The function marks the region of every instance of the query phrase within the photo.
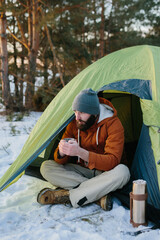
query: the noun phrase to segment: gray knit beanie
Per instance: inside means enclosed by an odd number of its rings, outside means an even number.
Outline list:
[[[96,115],[100,113],[99,100],[97,95],[95,91],[94,92],[91,88],[87,88],[89,89],[82,90],[75,98],[72,105],[72,109],[73,111],[77,111],[87,113],[92,115]]]

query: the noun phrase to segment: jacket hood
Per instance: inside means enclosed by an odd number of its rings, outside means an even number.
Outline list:
[[[103,98],[99,98],[100,104],[100,113],[97,123],[98,125],[102,123],[104,119],[115,116],[117,115],[117,111],[116,110],[113,106],[111,102]]]

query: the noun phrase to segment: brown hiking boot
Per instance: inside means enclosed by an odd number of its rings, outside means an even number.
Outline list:
[[[47,204],[65,204],[70,203],[69,196],[69,191],[64,189],[55,189],[45,188],[41,190],[37,197],[37,202],[44,205]]]
[[[110,194],[107,195],[99,199],[96,203],[97,204],[100,206],[101,206],[102,209],[106,211],[110,211],[111,210],[113,206],[112,199]]]

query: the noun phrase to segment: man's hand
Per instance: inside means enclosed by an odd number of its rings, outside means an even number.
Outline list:
[[[59,153],[61,157],[64,157],[65,155],[72,156],[77,156],[86,162],[88,162],[89,157],[89,153],[88,151],[84,149],[79,146],[76,140],[69,140],[67,143],[66,141],[62,139],[59,144]]]
[[[59,152],[61,156],[67,155],[70,156],[78,156],[78,152],[79,146],[76,140],[69,140],[67,143],[66,141],[62,139],[59,144]]]

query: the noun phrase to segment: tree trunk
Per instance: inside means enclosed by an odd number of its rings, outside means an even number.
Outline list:
[[[22,108],[24,108],[23,103],[23,80],[21,79],[24,79],[25,66],[24,65],[24,58],[23,54],[22,54],[21,59],[21,65],[20,80],[20,85],[19,96],[20,106],[21,110],[25,110]],[[24,47],[22,44],[22,53],[24,52]]]
[[[46,46],[43,52],[43,56],[42,54],[43,57],[44,69],[43,72],[44,70],[44,85],[48,90],[48,74],[49,76],[48,71],[48,60],[46,56]]]
[[[29,20],[28,24],[29,28],[28,30],[29,34],[29,42],[28,44],[30,49],[28,53],[28,62],[29,60],[28,69],[28,78],[26,91],[25,98],[25,105],[26,109],[32,109],[33,107],[33,100],[35,84],[35,78],[36,66],[36,62],[39,45],[39,36],[38,17],[38,3],[36,0],[32,0],[32,5],[30,1],[29,2],[30,6],[29,10],[31,13],[29,12]]]
[[[13,45],[14,53],[13,51],[14,63],[14,70],[16,70],[16,75],[14,76],[15,92],[15,103],[19,109],[18,104],[19,106],[19,95],[18,80],[17,75],[18,71],[17,62],[17,54],[16,41],[17,40],[13,39]],[[13,32],[15,35],[15,20],[13,16]]]
[[[105,41],[104,37],[105,25],[105,17],[104,12],[105,8],[104,4],[104,0],[102,0],[101,7],[102,8],[101,13],[101,17],[100,32],[100,58],[104,56],[105,52]]]
[[[0,57],[1,65],[0,74],[2,81],[2,96],[4,103],[4,104],[6,108],[7,109],[11,108],[10,103],[10,88],[8,76],[8,60],[7,43],[6,26],[6,17],[4,12],[0,12],[0,55],[1,53]],[[2,2],[4,2],[1,0],[0,2],[0,6],[2,6]]]
[[[36,62],[36,55],[33,50],[29,53],[28,59],[29,63],[28,64],[28,69],[27,86],[25,96],[25,105],[26,109],[31,110],[29,109],[33,109],[33,100],[35,84],[35,78]]]
[[[97,47],[97,28],[96,24],[97,26],[96,21],[97,12],[96,9],[96,0],[94,0],[93,3],[93,7],[94,15],[93,13],[94,27],[94,43],[93,54],[93,58],[95,62],[98,58]]]
[[[108,29],[107,33],[108,31],[107,38],[107,49],[106,50],[107,54],[110,53],[110,34],[111,30],[112,18],[113,2],[112,1],[112,6],[110,12],[108,25]]]
[[[65,86],[65,83],[63,79],[63,74],[59,65],[60,65],[60,64],[56,55],[56,52],[51,38],[48,27],[47,28],[47,24],[45,24],[45,28],[47,36],[49,43],[53,56],[54,61],[59,74],[60,80],[63,87]],[[40,9],[42,16],[43,17],[44,17],[44,13],[43,13],[42,9]]]
[[[29,0],[27,1],[28,11],[28,46],[31,50],[32,46],[32,12],[31,14],[32,10],[32,5],[31,1],[33,0]]]

